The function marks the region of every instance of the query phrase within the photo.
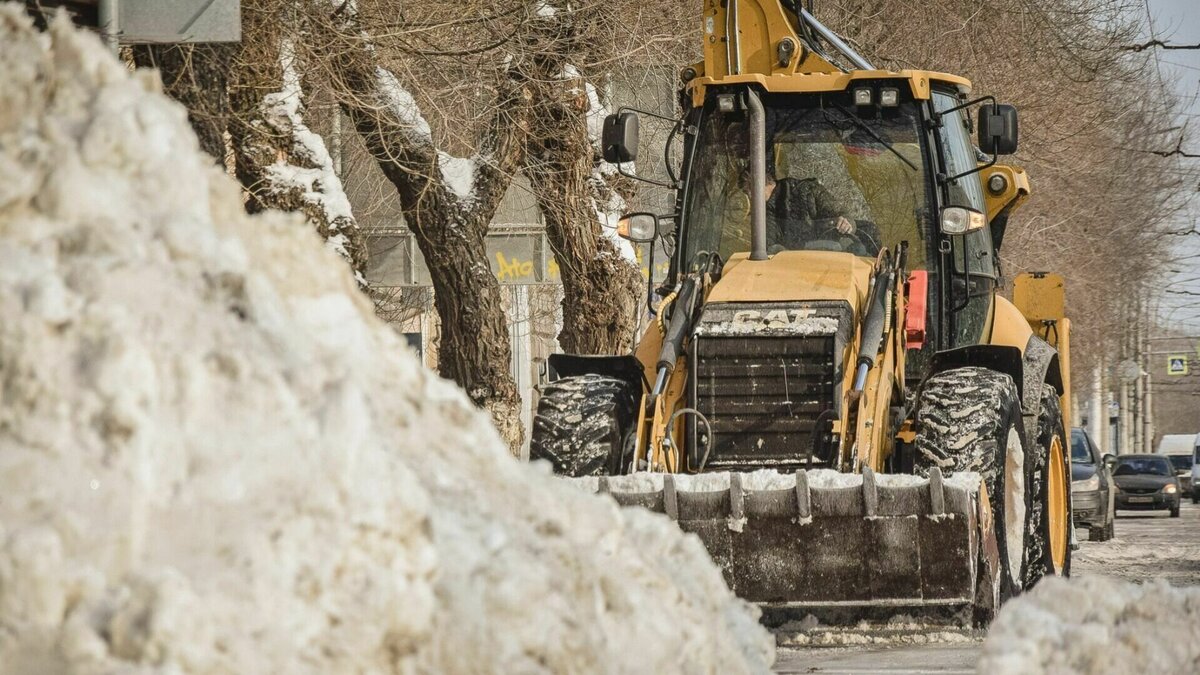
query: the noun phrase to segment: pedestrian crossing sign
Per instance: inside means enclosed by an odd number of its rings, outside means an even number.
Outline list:
[[[1183,354],[1177,354],[1168,356],[1168,361],[1167,374],[1174,376],[1188,375],[1188,356]]]

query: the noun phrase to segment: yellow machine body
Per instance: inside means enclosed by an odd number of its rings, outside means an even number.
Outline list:
[[[639,474],[638,481],[604,476],[594,485],[624,504],[635,504],[666,513],[700,536],[738,593],[767,605],[837,608],[981,606],[995,581],[998,552],[993,507],[1012,496],[989,493],[979,479],[949,484],[936,468],[920,479],[912,475],[889,477],[897,447],[911,447],[918,433],[912,405],[909,361],[938,359],[908,343],[909,282],[892,284],[881,344],[866,367],[860,353],[877,281],[902,254],[882,250],[876,258],[822,250],[782,250],[754,260],[748,235],[734,238],[736,250],[722,251],[720,267],[696,275],[694,303],[683,309],[680,286],[666,295],[635,349],[641,389],[624,470]],[[667,369],[662,361],[669,315],[726,308],[735,314],[783,304],[824,303],[846,308],[836,361],[838,412],[827,426],[836,446],[830,468],[854,478],[851,485],[819,472],[726,470],[716,479],[694,484],[688,476],[710,470],[686,449],[697,446],[698,412],[688,407],[697,384],[691,381],[696,354],[686,344]],[[684,91],[694,107],[706,106],[715,93],[751,88],[770,94],[811,94],[849,92],[862,83],[895,82],[928,106],[935,91],[953,90],[964,100],[971,83],[959,76],[920,70],[843,69],[813,47],[812,25],[780,0],[703,0],[704,61],[684,71]],[[1021,389],[1026,424],[1037,424],[1037,402],[1049,383],[1060,394],[1063,425],[1068,428],[1070,330],[1060,275],[1038,274],[1017,277],[1012,302],[990,290],[977,344],[949,355],[954,367],[982,366],[1004,370]],[[988,224],[999,228],[1030,194],[1029,179],[1021,168],[992,162],[979,173]],[[1069,479],[1050,486],[1051,542],[1057,565],[1065,556],[1069,516]],[[847,174],[862,183],[879,171],[870,159],[841,153],[838,157]],[[919,146],[888,149],[905,161],[921,161]],[[933,267],[924,251],[913,250],[909,261],[919,271]],[[771,310],[753,319],[772,326]],[[859,542],[835,550],[840,540]],[[1059,461],[1066,439],[1057,439]],[[777,172],[787,160],[776,154]],[[735,358],[721,368],[740,368]]]

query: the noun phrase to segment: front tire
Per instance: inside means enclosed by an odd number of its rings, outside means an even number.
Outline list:
[[[626,381],[602,375],[589,374],[562,378],[543,386],[531,432],[530,460],[541,459],[549,461],[555,473],[567,476],[615,475],[621,473],[625,446],[631,428],[635,428],[638,392]]]
[[[919,473],[926,474],[934,465],[947,472],[966,471],[978,472],[987,491],[992,511],[996,544],[999,552],[999,585],[997,602],[1002,603],[1024,588],[1028,519],[1028,496],[1026,488],[1025,437],[1017,388],[1010,376],[986,368],[965,367],[934,374],[923,383],[916,420],[917,426],[915,465]]]

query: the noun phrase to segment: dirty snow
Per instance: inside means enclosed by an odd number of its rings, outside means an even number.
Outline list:
[[[440,172],[447,187],[458,197],[463,200],[473,200],[476,165],[476,158],[462,158],[453,156],[443,151],[439,151],[438,156]]]
[[[392,72],[379,66],[375,71],[376,85],[383,99],[383,103],[391,114],[395,116],[397,120],[407,127],[410,141],[416,144],[423,144],[427,145],[432,143],[432,131],[427,121],[422,114],[417,103],[411,93],[402,85]]]
[[[753,471],[740,473],[742,487],[748,491],[775,490],[790,490],[796,487],[796,473],[786,473],[773,469],[761,469]],[[640,472],[628,475],[608,477],[609,490],[614,492],[637,493],[657,492],[663,490],[664,474],[658,473]],[[682,491],[703,492],[716,492],[728,490],[730,486],[730,472],[723,471],[697,474],[679,474],[674,476],[677,488]],[[814,469],[805,472],[809,488],[853,488],[862,486],[862,475],[827,469]],[[881,487],[910,487],[928,484],[928,479],[917,475],[876,473],[876,484]],[[979,473],[960,472],[944,479],[944,485],[961,489],[977,490],[980,479]],[[595,491],[600,488],[596,477],[571,478],[577,486],[586,491]]]
[[[731,595],[697,539],[682,536],[668,520],[587,495],[511,458],[484,414],[472,408],[462,392],[423,369],[389,328],[378,321],[341,261],[293,217],[245,215],[236,184],[200,154],[182,109],[157,93],[153,76],[127,72],[91,37],[56,20],[49,36],[34,33],[19,4],[0,11],[0,226],[0,554],[0,673],[209,673],[760,672],[768,668],[774,644],[756,621],[757,612]]]
[[[1032,591],[1006,604],[991,627],[978,666],[979,672],[997,675],[1039,673],[1183,673],[1200,671],[1200,588],[1177,588],[1160,581],[1135,584],[1099,576],[1090,576],[1073,579],[1046,578]]]
[[[829,317],[813,317],[788,321],[764,323],[756,321],[727,321],[700,323],[697,328],[697,334],[711,336],[750,335],[797,335],[801,336],[822,335],[835,335],[839,327],[838,319]]]
[[[298,190],[306,203],[314,205],[322,211],[330,232],[325,244],[348,261],[353,259],[345,245],[350,241],[345,232],[357,227],[350,203],[323,138],[309,129],[303,118],[303,93],[294,42],[285,38],[280,44],[281,90],[264,95],[262,102],[263,117],[275,132],[292,137],[292,154],[301,162],[312,166],[308,167],[298,166],[282,158],[266,169],[270,183],[268,189],[280,192]],[[356,279],[362,286],[366,283],[360,272],[356,271]]]

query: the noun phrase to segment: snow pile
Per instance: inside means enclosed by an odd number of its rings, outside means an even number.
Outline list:
[[[390,329],[378,322],[341,262],[298,217],[245,215],[237,186],[201,155],[180,108],[157,93],[153,76],[127,73],[95,40],[58,21],[47,36],[35,33],[18,4],[0,8],[0,265],[0,673],[745,672],[766,670],[774,646],[750,607],[733,597],[696,539],[682,536],[667,519],[615,506],[511,459],[485,417],[456,389],[421,368]]]
[[[1174,588],[1161,581],[1137,585],[1094,575],[1070,580],[1047,577],[1032,591],[1005,605],[990,630],[977,669],[984,674],[1073,673],[1200,672],[1200,588]]]

